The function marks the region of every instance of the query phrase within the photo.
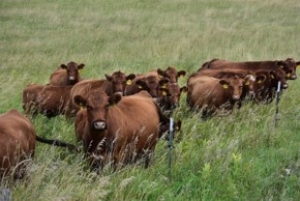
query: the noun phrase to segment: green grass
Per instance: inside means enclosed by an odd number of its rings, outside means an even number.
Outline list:
[[[229,59],[238,61],[251,60],[277,60],[291,57],[298,61],[300,53],[300,17],[299,12],[300,4],[297,0],[236,1],[199,0],[123,1],[93,0],[59,1],[31,0],[27,1],[15,0],[0,1],[0,114],[14,108],[21,110],[22,90],[29,83],[46,84],[49,80],[50,74],[62,63],[72,61],[87,64],[81,73],[86,78],[104,78],[105,73],[110,74],[117,69],[128,73],[143,73],[159,67],[163,69],[170,66],[186,70],[189,75],[197,70],[204,62],[213,58]],[[289,81],[290,87],[283,94],[279,105],[280,119],[276,128],[274,126],[275,102],[269,105],[246,104],[238,111],[227,117],[215,117],[207,121],[202,121],[196,113],[189,112],[185,102],[186,94],[182,97],[181,106],[174,114],[175,119],[182,119],[182,141],[176,143],[172,152],[171,179],[168,165],[169,153],[166,141],[159,141],[155,154],[154,164],[147,170],[138,165],[131,165],[119,172],[112,173],[108,167],[99,175],[89,172],[82,154],[76,154],[59,148],[38,144],[36,150],[36,156],[32,162],[29,181],[22,181],[15,184],[2,183],[1,188],[8,187],[12,190],[12,200],[114,200],[173,200],[231,200],[298,200],[300,196],[300,156],[299,152],[300,138],[299,131],[300,125],[299,80]],[[61,117],[49,119],[39,116],[32,120],[38,133],[44,137],[61,139],[75,143],[74,124]],[[187,77],[179,80],[181,86],[185,85]]]

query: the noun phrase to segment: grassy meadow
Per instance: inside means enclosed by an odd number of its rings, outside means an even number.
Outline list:
[[[169,66],[174,66],[179,70],[187,70],[187,76],[178,80],[181,86],[185,85],[188,76],[199,68],[205,61],[217,58],[239,61],[252,60],[282,60],[290,57],[300,61],[300,0],[160,0],[142,1],[134,0],[120,1],[98,0],[51,1],[41,0],[2,0],[0,6],[0,114],[16,107],[21,112],[22,90],[28,83],[46,84],[49,80],[50,74],[62,63],[73,61],[86,64],[81,73],[84,78],[104,78],[104,74],[110,74],[116,70],[120,70],[126,73],[144,73],[157,68],[165,69]],[[156,149],[154,163],[151,167],[145,170],[141,165],[132,165],[113,173],[108,166],[99,176],[88,171],[82,154],[73,153],[67,150],[37,143],[36,155],[29,168],[30,179],[12,184],[8,182],[1,183],[0,188],[10,188],[12,200],[33,201],[75,201],[122,200],[131,201],[152,200],[171,201],[199,200],[204,201],[231,200],[298,200],[300,196],[300,106],[299,89],[299,79],[288,82],[289,88],[282,94],[279,106],[279,120],[276,128],[274,124],[275,101],[268,105],[245,104],[241,109],[226,117],[217,117],[204,121],[195,113],[189,111],[185,103],[186,95],[182,95],[181,104],[172,117],[183,120],[181,141],[175,143],[172,152],[171,169],[169,168],[170,152],[165,141],[159,141]],[[49,138],[56,138],[76,144],[73,122],[65,120],[64,115],[49,119],[40,115],[32,120],[39,135]]]

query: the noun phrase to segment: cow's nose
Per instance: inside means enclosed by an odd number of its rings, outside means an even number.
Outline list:
[[[233,95],[233,100],[239,100],[240,98],[240,96],[238,95]]]
[[[70,80],[75,80],[75,77],[74,76],[70,76],[69,79]]]
[[[102,121],[95,121],[93,124],[94,129],[97,130],[105,130],[106,128],[106,122]]]

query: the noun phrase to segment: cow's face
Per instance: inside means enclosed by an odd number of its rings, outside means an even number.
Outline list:
[[[158,81],[156,76],[148,76],[148,77],[140,79],[136,81],[136,84],[139,90],[139,91],[144,90],[145,90],[152,96],[150,97],[157,98],[157,93],[158,85],[159,87]]]
[[[239,100],[243,90],[244,80],[241,78],[237,76],[234,77],[226,80],[223,79],[219,81],[219,84],[221,84],[224,90],[229,90],[229,91],[231,95],[232,100],[236,101]]]
[[[123,97],[119,94],[113,94],[113,95],[109,97],[105,92],[97,90],[94,90],[88,97],[87,99],[79,95],[78,95],[74,97],[74,101],[76,104],[85,106],[87,110],[88,121],[92,130],[99,131],[103,131],[107,129],[107,118],[108,112],[110,108],[111,107],[119,102],[122,98]]]
[[[186,92],[187,91],[187,87],[181,87],[181,89],[177,83],[171,83],[163,80],[162,79],[159,83],[159,86],[157,94],[158,94],[158,102],[161,107],[166,110],[171,110],[179,106],[180,98],[182,92]]]
[[[111,76],[106,74],[106,76],[105,74],[107,80],[112,83],[112,89],[113,93],[120,92],[122,94],[124,93],[126,86],[131,84],[131,79],[132,81],[135,77],[134,73],[127,76],[123,73],[120,71],[116,71],[118,72],[114,72]]]
[[[178,77],[185,76],[186,72],[182,70],[182,71],[177,72],[177,70],[173,67],[169,67],[164,71],[160,69],[157,69],[157,73],[161,76],[165,78],[168,78],[169,79],[171,83],[177,83],[178,79]]]
[[[286,64],[287,68],[285,71],[286,71],[286,79],[290,80],[294,80],[297,79],[296,71],[297,67],[297,64],[298,66],[300,62],[296,62],[295,60],[291,58],[287,58],[284,63]]]
[[[280,81],[281,83],[281,89],[287,89],[288,87],[288,85],[286,79],[286,73],[285,71],[281,69],[278,69],[274,71],[270,71],[269,74],[271,81],[272,87],[277,87],[278,82]]]
[[[77,83],[79,80],[79,71],[81,68],[82,70],[85,65],[86,64],[82,64],[78,65],[77,63],[73,62],[69,62],[67,65],[63,64],[61,64],[61,68],[66,70],[67,72],[68,80],[68,84],[72,85]]]

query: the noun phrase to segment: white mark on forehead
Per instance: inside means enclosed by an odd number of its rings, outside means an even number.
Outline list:
[[[249,79],[252,81],[255,81],[255,77],[253,75],[249,75]]]

